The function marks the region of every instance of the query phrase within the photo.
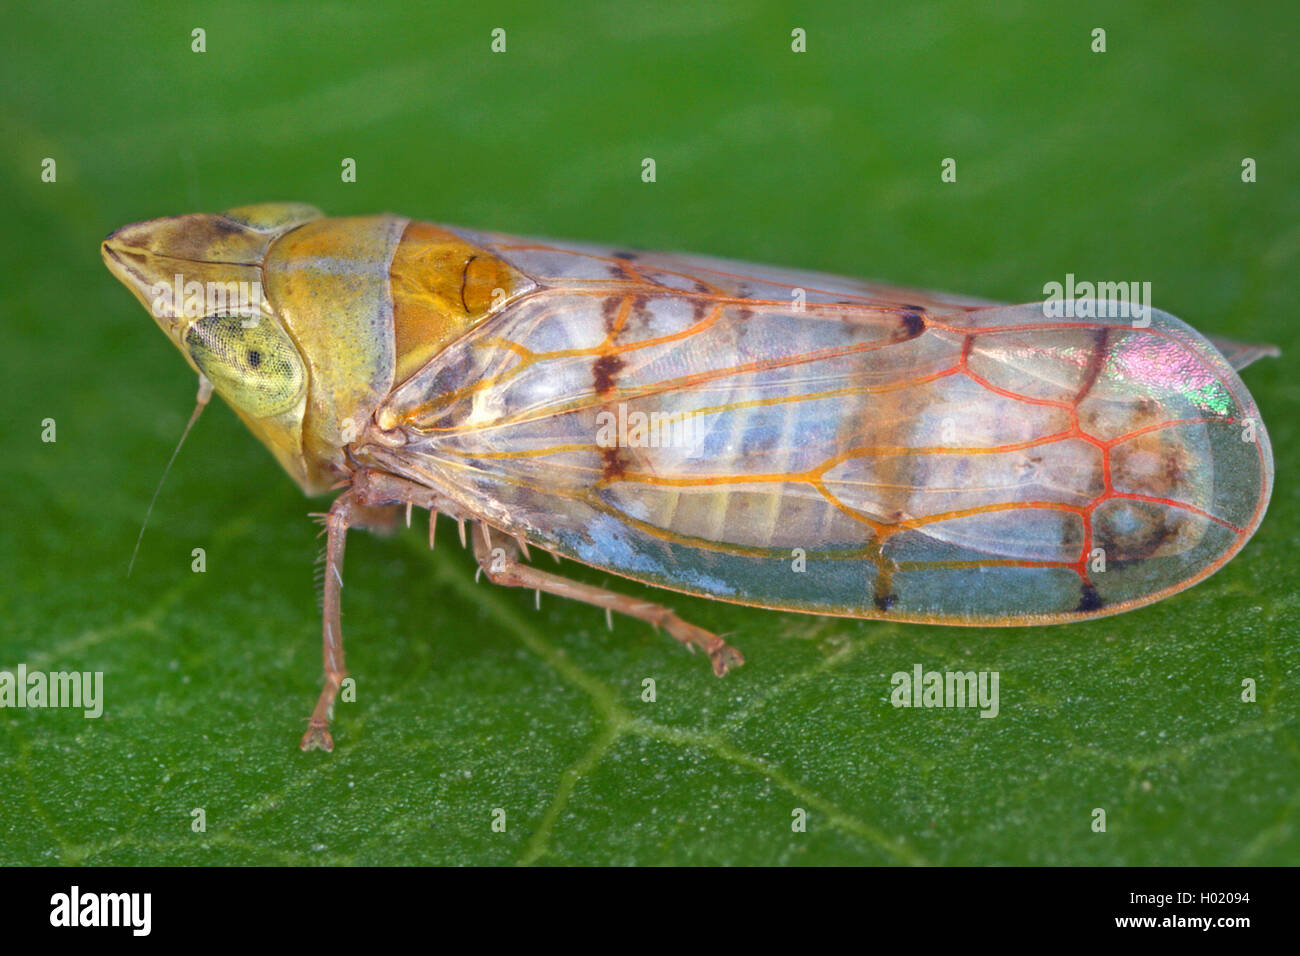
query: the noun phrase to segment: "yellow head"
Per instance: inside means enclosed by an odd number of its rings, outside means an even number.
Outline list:
[[[219,213],[162,218],[126,226],[106,238],[101,251],[108,268],[137,296],[194,369],[203,375],[309,495],[325,491],[348,474],[347,446],[362,436],[393,387],[420,369],[449,343],[534,284],[505,261],[446,228],[391,215],[325,219],[319,210],[302,204],[278,203],[246,206]]]
[[[126,226],[105,239],[101,253],[110,270],[138,297],[193,368],[205,377],[307,493],[320,493],[345,475],[344,447],[361,433],[375,408],[393,386],[395,352],[389,267],[408,221],[394,216],[326,220],[318,210],[301,204],[261,204],[210,214],[169,217]]]

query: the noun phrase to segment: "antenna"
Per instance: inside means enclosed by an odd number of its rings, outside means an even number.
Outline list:
[[[200,373],[196,405],[188,421],[156,487],[148,507],[145,518],[136,541],[128,567],[127,577],[130,577],[138,553],[145,529],[162,486],[185,440],[210,398],[213,391],[212,383]]]

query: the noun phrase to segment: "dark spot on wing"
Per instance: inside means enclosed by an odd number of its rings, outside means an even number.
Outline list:
[[[1109,328],[1101,328],[1094,337],[1094,345],[1085,374],[1083,382],[1074,399],[1076,403],[1081,402],[1095,384],[1105,363],[1107,353]]]
[[[615,390],[617,376],[624,366],[623,360],[617,354],[604,354],[599,357],[593,365],[593,382],[596,392],[602,394]]]
[[[609,297],[604,299],[601,306],[601,310],[603,315],[606,333],[612,332],[615,326],[618,314],[623,304],[623,300],[618,298]]]
[[[1166,482],[1166,488],[1171,488],[1176,486],[1184,480],[1186,472],[1182,463],[1177,457],[1171,455],[1165,459],[1164,475]]]
[[[1094,520],[1093,543],[1104,551],[1110,564],[1119,565],[1150,558],[1169,542],[1176,540],[1185,529],[1186,518],[1153,504],[1133,502],[1125,509],[1131,523],[1119,527],[1111,520]]]
[[[593,364],[592,371],[594,388],[598,394],[607,394],[615,391],[617,376],[624,366],[623,358],[613,353],[601,354]],[[602,479],[606,481],[617,480],[625,474],[627,468],[623,450],[616,440],[614,444],[601,447],[600,452],[602,459]],[[611,405],[606,405],[604,409],[612,414],[617,414]]]
[[[897,598],[893,588],[893,576],[896,569],[895,563],[885,558],[880,554],[878,546],[872,546],[866,556],[877,566],[877,573],[874,583],[874,605],[880,612],[888,612],[895,605]]]
[[[611,254],[615,258],[626,261],[635,261],[638,257],[637,253],[626,251],[617,251]]]
[[[618,480],[625,475],[627,466],[620,447],[615,446],[601,448],[602,462],[602,480],[607,481]]]
[[[903,324],[904,334],[901,340],[908,340],[916,338],[924,332],[925,324],[922,312],[909,307],[909,311],[903,313],[900,318]]]
[[[1082,587],[1081,601],[1075,610],[1080,613],[1092,612],[1100,609],[1104,607],[1104,603],[1093,584],[1089,583],[1085,583]]]

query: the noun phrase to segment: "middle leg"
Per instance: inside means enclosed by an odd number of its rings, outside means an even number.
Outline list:
[[[745,663],[742,654],[713,633],[686,622],[667,607],[566,578],[560,575],[538,569],[522,562],[519,545],[504,532],[493,533],[486,524],[476,521],[472,536],[475,556],[482,571],[492,582],[505,586],[526,588],[576,600],[645,621],[656,627],[663,627],[670,635],[693,651],[698,647],[709,655],[715,675],[722,676],[731,668]]]

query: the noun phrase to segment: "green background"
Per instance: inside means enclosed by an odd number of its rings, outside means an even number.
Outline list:
[[[954,4],[828,4],[799,11],[739,0],[705,4],[283,4],[9,5],[0,53],[0,156],[5,498],[0,565],[0,668],[103,670],[107,711],[98,721],[70,711],[0,710],[0,863],[879,863],[1288,864],[1298,860],[1297,603],[1297,290],[1300,196],[1295,4]],[[1152,281],[1156,304],[1208,332],[1277,343],[1286,355],[1246,371],[1274,444],[1278,488],[1261,530],[1237,559],[1196,589],[1117,618],[1046,629],[941,629],[777,614],[670,595],[683,617],[730,636],[750,662],[722,681],[665,636],[583,606],[474,583],[474,564],[447,524],[432,556],[416,529],[392,539],[352,536],[343,609],[359,702],[338,707],[335,753],[300,754],[296,745],[321,677],[312,563],[318,547],[307,500],[220,402],[200,422],[163,490],[133,577],[125,568],[151,490],[192,406],[194,376],[98,258],[101,237],[128,221],[275,199],[310,201],[337,215],[390,211],[469,227],[707,253],[1025,302],[1063,276]],[[889,675],[914,666],[1000,671],[1002,714],[891,708]],[[489,52],[492,28],[507,29],[507,53]],[[341,183],[341,158],[357,159],[358,182]],[[940,182],[942,158],[957,158],[958,182]],[[1108,52],[1090,53],[1092,28],[1106,28]],[[1241,182],[1242,157],[1258,161],[1258,183]],[[57,183],[40,182],[42,158],[57,159]],[[808,53],[790,52],[794,26],[807,30]],[[207,53],[190,52],[192,28],[206,29]],[[190,572],[194,547],[207,549],[207,573]],[[57,443],[40,441],[42,419],[57,419]],[[642,158],[657,160],[658,182],[641,182]],[[1241,702],[1242,679],[1258,681],[1258,701]],[[807,833],[791,832],[793,809],[808,811]],[[656,678],[657,702],[641,701],[643,678]],[[1109,814],[1104,835],[1090,829],[1095,807]],[[191,809],[202,807],[208,830],[191,832]],[[506,832],[491,830],[493,808],[506,809]]]

